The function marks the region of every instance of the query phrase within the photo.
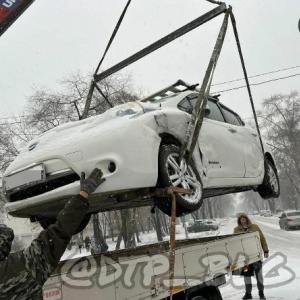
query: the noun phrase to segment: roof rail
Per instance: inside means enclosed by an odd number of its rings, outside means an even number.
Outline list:
[[[141,102],[143,102],[150,101],[154,99],[166,97],[171,95],[189,90],[194,91],[199,91],[196,87],[200,84],[196,84],[192,85],[180,79],[173,84],[141,100]]]

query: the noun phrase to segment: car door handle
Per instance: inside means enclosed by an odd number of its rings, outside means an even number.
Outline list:
[[[257,137],[257,134],[255,133],[250,133],[255,137]]]
[[[232,133],[236,133],[237,131],[237,130],[232,128],[228,128],[228,130]]]

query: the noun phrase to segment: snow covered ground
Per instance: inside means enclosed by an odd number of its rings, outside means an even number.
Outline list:
[[[300,300],[299,290],[300,282],[300,257],[299,253],[300,245],[300,230],[294,231],[285,231],[280,229],[278,223],[279,219],[275,216],[270,217],[254,216],[250,216],[252,222],[258,224],[261,228],[267,240],[270,251],[270,257],[264,260],[264,265],[263,270],[265,285],[265,294],[267,299],[282,300],[280,299],[296,300]],[[220,288],[223,298],[229,300],[241,299],[244,294],[244,285],[243,278],[236,276],[233,277],[228,275],[226,279],[227,283]],[[236,225],[236,218],[228,218],[230,219],[218,220],[221,229],[215,232],[191,233],[187,234],[189,238],[201,237],[211,235],[220,235],[233,233],[233,229]],[[141,241],[138,245],[143,245],[157,242],[156,233],[153,231],[140,235]],[[91,254],[83,250],[81,254],[76,249],[72,251],[66,251],[62,259],[63,260]],[[186,238],[184,228],[180,225],[176,225],[176,239],[182,239]],[[259,299],[256,284],[255,278],[253,278],[253,292],[252,290],[253,299]],[[115,250],[115,243],[109,239],[107,242],[109,246],[109,251]]]

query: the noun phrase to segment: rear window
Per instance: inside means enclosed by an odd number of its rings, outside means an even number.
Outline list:
[[[241,121],[238,116],[234,114],[234,113],[222,106],[222,111],[224,115],[227,122],[233,125],[239,126],[243,125]]]
[[[291,213],[287,213],[287,216],[291,217],[292,216],[300,216],[300,212],[289,212]]]

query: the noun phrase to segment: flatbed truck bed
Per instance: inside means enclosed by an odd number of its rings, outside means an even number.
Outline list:
[[[222,299],[218,287],[226,282],[225,275],[236,269],[262,259],[262,251],[258,233],[247,233],[191,239],[176,240],[175,257],[174,280],[170,285],[169,268],[169,242],[163,242],[141,246],[134,248],[108,252],[94,256],[90,256],[62,261],[44,285],[44,299],[66,300],[81,299],[87,300],[102,299],[116,300],[151,299],[184,299],[188,300],[209,299]]]

